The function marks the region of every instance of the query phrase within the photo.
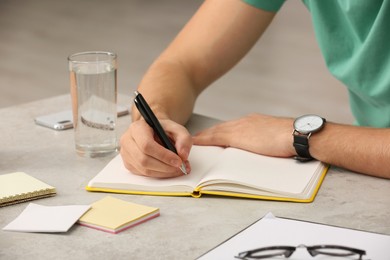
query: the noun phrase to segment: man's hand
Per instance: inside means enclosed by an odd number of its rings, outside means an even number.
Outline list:
[[[293,123],[293,119],[275,117],[259,114],[251,114],[247,116],[236,120],[224,122],[202,131],[194,136],[193,140],[195,145],[214,145],[226,147],[233,147],[264,155],[279,157],[290,157],[295,155],[292,136]]]
[[[182,126],[170,120],[160,120],[160,122],[165,131],[174,144],[179,155],[167,149],[160,144],[158,139],[155,135],[152,128],[143,120],[137,120],[131,124],[129,128],[121,138],[121,154],[125,167],[134,174],[158,178],[168,178],[184,175],[180,169],[182,162],[184,162],[188,173],[190,173],[190,166],[188,160],[188,158],[192,144],[192,140],[188,131]]]

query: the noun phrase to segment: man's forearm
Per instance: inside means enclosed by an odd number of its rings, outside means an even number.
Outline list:
[[[179,64],[158,61],[153,64],[145,75],[138,88],[139,92],[143,95],[148,102],[158,118],[168,118],[181,124],[185,124],[191,115],[198,94],[194,90],[193,83],[190,78],[185,72]],[[133,108],[132,116],[134,120],[138,120],[140,116],[137,110]]]
[[[310,152],[315,158],[324,162],[358,172],[385,178],[390,178],[390,129],[383,129],[351,126],[331,123],[327,123],[324,129],[310,138]]]

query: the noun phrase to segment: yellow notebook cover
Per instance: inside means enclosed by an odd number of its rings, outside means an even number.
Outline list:
[[[160,214],[158,208],[142,205],[126,201],[109,196],[108,196],[90,205],[92,208],[79,219],[79,224],[99,230],[111,233],[117,233],[156,217]]]
[[[224,148],[212,146],[193,146],[189,159],[192,169],[190,174],[168,179],[158,179],[135,175],[128,171],[124,166],[120,154],[116,157],[88,183],[87,190],[92,191],[134,194],[175,196],[188,196],[199,197],[203,194],[246,198],[302,202],[309,202],[313,201],[328,170],[328,166],[318,161],[302,163],[290,158],[278,158],[259,155],[235,148]]]
[[[11,173],[0,175],[0,207],[10,205],[27,201],[55,195],[57,190],[53,187],[23,172],[15,172]]]

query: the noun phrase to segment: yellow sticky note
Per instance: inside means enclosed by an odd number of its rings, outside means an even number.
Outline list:
[[[90,205],[91,209],[79,219],[79,223],[82,225],[93,228],[111,233],[118,233],[124,230],[151,219],[159,216],[159,208],[151,207],[130,202],[108,196]]]

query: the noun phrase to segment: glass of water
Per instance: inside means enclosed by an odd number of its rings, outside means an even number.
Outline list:
[[[119,143],[116,129],[117,111],[117,54],[110,52],[96,51],[90,52],[82,52],[73,54],[68,57],[71,87],[70,87],[75,135],[75,145],[77,153],[83,156],[92,157],[98,157],[116,153],[119,149]]]

